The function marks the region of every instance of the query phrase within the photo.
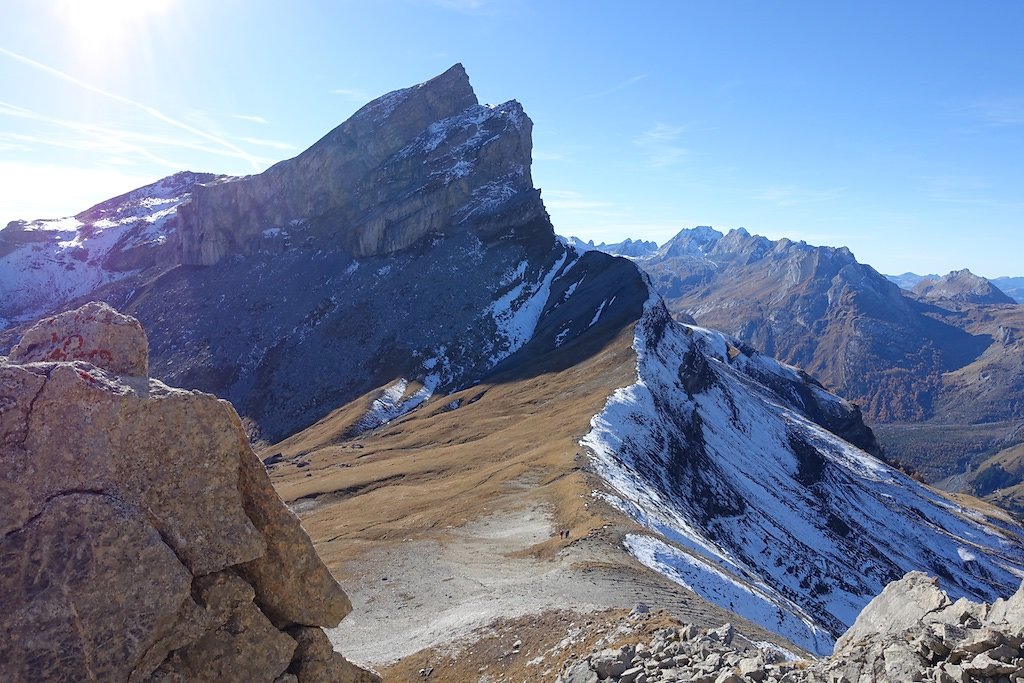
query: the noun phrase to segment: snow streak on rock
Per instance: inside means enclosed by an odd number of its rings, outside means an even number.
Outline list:
[[[658,297],[650,298],[635,332],[638,382],[614,392],[580,443],[591,451],[596,469],[608,484],[607,500],[657,535],[628,537],[626,547],[641,561],[701,595],[779,633],[811,651],[825,654],[866,603],[889,582],[916,568],[939,576],[951,595],[987,600],[1012,592],[1024,576],[1024,530],[1006,520],[989,519],[962,508],[885,465],[808,419],[797,392],[785,390],[805,380],[793,368],[746,350],[722,334],[674,322]],[[819,402],[843,403],[816,387],[812,391]]]
[[[493,303],[489,310],[497,328],[499,341],[491,357],[492,367],[517,351],[532,337],[549,298],[552,281],[560,274],[568,271],[574,262],[565,263],[573,251],[565,250],[540,280],[530,280],[525,277],[526,270],[524,261],[513,271],[507,274],[504,281],[511,285],[510,289]]]

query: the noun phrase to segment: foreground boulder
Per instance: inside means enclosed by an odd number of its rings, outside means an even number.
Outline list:
[[[207,394],[174,389],[146,376],[146,336],[138,322],[102,304],[93,303],[38,323],[0,364],[0,489],[6,507],[0,525],[0,681],[30,681],[371,681],[376,679],[323,646],[321,627],[334,627],[351,609],[348,599],[317,555],[297,519],[277,497],[230,404]]]
[[[991,606],[962,599],[952,602],[931,577],[919,572],[910,572],[902,579],[891,583],[864,609],[852,627],[840,638],[831,657],[815,661],[781,661],[779,648],[749,648],[739,644],[730,625],[703,632],[691,625],[658,630],[649,643],[627,644],[593,653],[582,661],[567,663],[558,679],[559,683],[593,683],[610,680],[620,683],[670,683],[686,681],[709,683],[904,683],[921,680],[942,683],[1016,683],[1024,680],[1024,584],[1010,599],[997,599]]]
[[[910,572],[901,580],[891,583],[863,610],[854,624],[837,642],[835,651],[822,668],[832,676],[827,680],[870,681],[1024,681],[1024,584],[1009,600],[999,599],[992,605],[972,602],[962,598],[954,602],[939,588],[935,579],[919,572]]]

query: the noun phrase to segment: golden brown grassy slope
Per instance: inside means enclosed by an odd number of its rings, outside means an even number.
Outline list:
[[[603,520],[583,506],[581,495],[590,493],[577,443],[614,389],[635,381],[635,357],[631,348],[632,326],[623,330],[601,350],[580,364],[523,379],[495,376],[488,382],[430,401],[408,415],[351,440],[343,436],[371,404],[372,393],[336,411],[313,426],[264,451],[263,456],[280,452],[285,460],[273,468],[272,477],[281,496],[303,514],[303,522],[327,563],[343,571],[342,563],[367,544],[396,539],[437,538],[448,526],[459,526],[495,507],[502,498],[511,494],[521,502],[541,502],[553,508],[556,525],[569,528],[575,538],[603,525]],[[558,536],[533,551],[548,555],[560,546]],[[462,402],[456,410],[446,408],[454,402]]]

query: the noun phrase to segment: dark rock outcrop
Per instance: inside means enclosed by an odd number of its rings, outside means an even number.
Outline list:
[[[275,493],[230,404],[208,395],[170,388],[145,376],[146,337],[138,323],[100,303],[40,322],[0,367],[0,486],[6,503],[0,538],[0,679],[14,681],[273,681],[280,675],[306,667],[304,649],[288,630],[335,626],[351,609],[347,597],[318,558],[307,535]],[[66,354],[59,335],[68,333],[78,339],[84,355]],[[335,667],[336,680],[349,680]],[[106,353],[84,353],[101,347]]]

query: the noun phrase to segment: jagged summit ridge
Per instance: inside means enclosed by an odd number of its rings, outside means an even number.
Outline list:
[[[181,263],[211,265],[232,254],[251,254],[284,242],[302,242],[330,248],[343,248],[360,257],[393,252],[410,246],[427,234],[457,231],[476,226],[501,207],[519,203],[522,223],[544,211],[530,177],[532,123],[516,101],[492,107],[479,104],[463,67],[457,64],[446,72],[418,86],[395,91],[373,101],[297,157],[280,162],[263,173],[233,182],[198,188],[189,205],[183,208],[179,244]]]
[[[576,236],[570,236],[564,240],[579,251],[583,252],[592,250],[601,251],[611,255],[639,259],[646,258],[657,252],[658,246],[656,242],[629,238],[617,243],[608,243],[602,242],[596,245],[592,239],[585,242]]]
[[[593,455],[594,467],[607,484],[604,499],[648,529],[652,534],[627,534],[623,545],[646,566],[812,651],[824,655],[872,596],[908,570],[925,568],[943,576],[951,594],[989,600],[1017,586],[1024,571],[1024,542],[1020,526],[1003,519],[989,519],[940,496],[869,455],[878,446],[855,406],[825,391],[802,372],[760,354],[721,333],[673,322],[661,299],[653,294],[635,328],[637,383],[615,391],[581,442]]]

